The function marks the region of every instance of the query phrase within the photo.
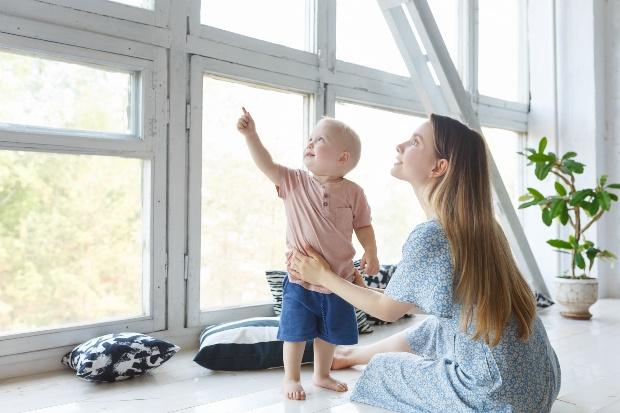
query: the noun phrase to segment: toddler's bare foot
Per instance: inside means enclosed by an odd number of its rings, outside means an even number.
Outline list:
[[[283,382],[283,392],[286,397],[291,400],[306,400],[306,394],[299,380],[289,379],[285,378]]]
[[[337,370],[346,368],[351,367],[355,365],[350,356],[353,350],[352,348],[344,347],[337,347],[334,353],[331,368],[333,370]]]
[[[331,376],[323,377],[314,376],[313,380],[315,385],[322,387],[339,392],[345,392],[349,389],[346,383],[335,380]]]

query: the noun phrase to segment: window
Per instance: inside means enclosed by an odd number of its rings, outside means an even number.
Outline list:
[[[428,2],[445,44],[449,52],[451,58],[456,68],[460,71],[459,50],[459,0],[429,0]]]
[[[205,76],[203,81],[201,243],[200,286],[200,306],[202,310],[223,307],[264,303],[272,300],[265,278],[265,270],[285,268],[285,237],[286,219],[282,200],[277,196],[274,185],[258,169],[253,162],[243,137],[236,131],[236,122],[243,106],[253,115],[262,141],[276,162],[291,167],[301,168],[304,143],[304,95],[267,89]]]
[[[142,160],[100,156],[56,154],[0,150],[0,161],[0,260],[0,335],[25,331],[148,315],[148,297],[143,297],[143,274],[142,257],[144,247],[142,209]]]
[[[337,55],[338,59],[402,75],[409,77],[409,73],[377,1],[337,0]],[[431,0],[429,4],[453,61],[458,69],[458,0]]]
[[[310,18],[307,12],[308,8],[307,1],[273,0],[201,0],[201,23],[248,36],[302,50],[311,50],[312,39],[310,39]]]
[[[479,22],[478,89],[480,94],[512,101],[523,100],[524,89],[523,85],[522,50],[524,41],[523,37],[521,10],[522,2],[515,0],[479,0],[479,9],[478,16]]]
[[[5,38],[0,62],[0,159],[0,356],[15,354],[74,344],[100,333],[102,329],[150,332],[165,329],[166,199],[166,122],[165,118],[166,86],[158,69],[165,67],[165,55],[144,44],[139,52],[151,59],[128,54],[114,53],[25,38]],[[125,46],[122,39],[108,39],[121,47]]]
[[[336,117],[345,122],[358,132],[362,141],[362,156],[358,165],[347,177],[361,186],[365,192],[372,211],[372,220],[377,242],[380,264],[394,264],[400,262],[402,246],[408,235],[416,224],[425,220],[424,214],[410,186],[406,183],[391,176],[390,171],[396,156],[396,145],[408,139],[414,131],[425,119],[372,108],[355,104],[336,101]],[[363,250],[354,235],[354,245],[359,259],[363,254]]]
[[[135,82],[136,76],[132,73],[113,70],[33,56],[13,53],[0,50],[0,124],[8,124],[123,134],[137,134],[134,113],[139,113],[137,101],[132,101],[132,91],[137,86]]]
[[[153,10],[155,0],[108,0],[115,2],[135,7]]]
[[[491,128],[481,128],[490,151],[497,166],[507,191],[515,208],[519,205],[518,198],[522,194],[521,181],[520,177],[523,169],[524,161],[523,157],[516,152],[522,151],[522,142],[521,135],[513,131]]]
[[[389,28],[385,20],[381,9],[376,1],[337,0],[337,20],[336,24],[337,36],[336,54],[338,59],[402,75],[408,76],[409,72],[403,60]]]

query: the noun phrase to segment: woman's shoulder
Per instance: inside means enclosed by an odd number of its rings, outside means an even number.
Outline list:
[[[407,241],[409,243],[441,241],[447,240],[444,230],[439,221],[435,218],[429,220],[416,225],[410,234]]]

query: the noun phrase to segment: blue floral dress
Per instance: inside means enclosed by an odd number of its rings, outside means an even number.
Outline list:
[[[514,322],[507,326],[498,345],[491,348],[481,340],[476,340],[459,329],[460,306],[452,301],[452,266],[448,240],[438,221],[432,220],[416,226],[403,247],[403,258],[384,293],[396,301],[412,303],[430,315],[420,326],[407,330],[407,338],[413,353],[382,353],[373,357],[359,379],[352,393],[351,400],[401,412],[548,412],[560,389],[560,368],[558,360],[550,344],[544,326],[537,315],[534,321],[533,332],[526,342],[519,340]]]

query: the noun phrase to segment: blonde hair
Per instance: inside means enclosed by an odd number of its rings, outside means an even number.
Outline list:
[[[535,315],[535,303],[533,293],[517,267],[504,233],[494,216],[486,145],[482,136],[454,119],[433,114],[431,118],[437,158],[449,160],[447,172],[434,185],[429,192],[429,201],[434,208],[447,236],[452,251],[454,270],[454,297],[462,306],[460,326],[466,332],[470,325],[474,326],[473,339],[483,338],[487,344],[494,346],[499,343],[506,325],[515,319],[519,338],[525,341],[530,336]]]
[[[358,134],[347,124],[341,121],[324,115],[320,122],[325,121],[339,129],[342,143],[350,154],[350,158],[349,171],[353,169],[358,163],[361,157],[361,140]]]

